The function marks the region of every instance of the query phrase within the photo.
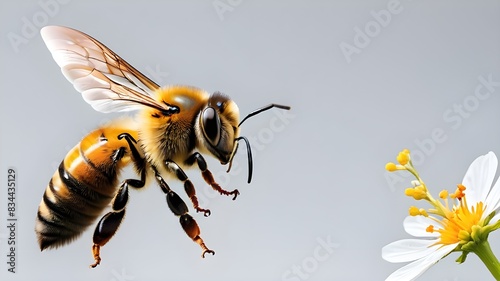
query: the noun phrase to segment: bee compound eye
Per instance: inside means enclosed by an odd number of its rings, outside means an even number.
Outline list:
[[[203,111],[202,116],[202,125],[204,134],[206,138],[210,141],[212,145],[217,146],[220,140],[220,130],[221,126],[220,121],[218,114],[214,108],[210,107],[208,107]]]

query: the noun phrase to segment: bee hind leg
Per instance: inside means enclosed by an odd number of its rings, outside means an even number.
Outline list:
[[[100,248],[104,246],[113,236],[121,223],[125,213],[125,208],[128,201],[128,187],[129,185],[135,188],[142,188],[145,184],[145,172],[142,173],[141,180],[133,179],[128,179],[123,182],[113,200],[112,205],[112,211],[107,213],[101,218],[94,231],[93,240],[92,252],[95,262],[89,266],[93,268],[100,264],[101,260],[100,253]]]
[[[169,187],[168,185],[161,176],[158,172],[155,167],[152,167],[155,172],[155,177],[159,184],[162,190],[166,195],[167,203],[170,209],[175,215],[180,217],[180,223],[182,227],[188,236],[202,248],[202,258],[204,258],[206,253],[215,254],[214,251],[209,249],[205,244],[203,240],[200,236],[200,229],[196,221],[188,213],[188,208],[184,201],[173,191]]]
[[[136,147],[137,141],[128,133],[123,133],[118,136],[119,141],[124,138],[128,143],[131,155],[136,166],[137,170],[140,175],[141,179],[128,179],[124,180],[112,201],[112,211],[107,213],[101,218],[94,231],[93,240],[92,252],[95,262],[89,266],[93,268],[100,264],[101,260],[100,253],[100,248],[104,246],[113,236],[121,223],[125,213],[125,208],[128,201],[128,187],[141,188],[145,186],[146,180],[145,160],[141,155]],[[120,147],[112,157],[112,158],[115,163],[122,159],[126,152],[124,147]]]

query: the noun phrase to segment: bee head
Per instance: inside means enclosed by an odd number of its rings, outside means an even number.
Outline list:
[[[227,96],[219,92],[216,92],[209,97],[207,106],[201,112],[199,116],[199,127],[203,137],[203,146],[224,165],[229,162],[233,153],[235,146],[235,139],[238,138],[239,132],[238,121],[239,123],[239,110],[236,104]]]
[[[229,164],[227,172],[230,171],[234,157],[237,151],[240,139],[245,142],[247,150],[248,166],[248,183],[250,183],[252,177],[253,163],[250,143],[247,138],[243,136],[239,136],[239,128],[243,122],[249,118],[272,108],[277,108],[287,110],[291,107],[277,104],[271,104],[256,110],[252,112],[239,122],[239,110],[236,104],[228,97],[218,92],[216,92],[209,97],[207,107],[202,110],[199,117],[199,126],[197,132],[201,131],[203,136],[202,147],[207,149],[211,153],[220,161],[222,165]]]

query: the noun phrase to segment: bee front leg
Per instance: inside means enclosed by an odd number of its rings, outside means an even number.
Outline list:
[[[175,174],[178,179],[184,183],[184,188],[186,193],[190,199],[193,205],[193,206],[197,212],[203,212],[205,217],[209,216],[211,214],[210,210],[201,208],[199,204],[194,186],[185,173],[176,163],[170,160],[169,160],[165,162],[167,169],[171,171]]]
[[[100,253],[100,248],[104,246],[113,236],[121,223],[125,213],[125,208],[128,201],[128,187],[140,188],[145,185],[145,171],[142,171],[141,180],[133,179],[128,179],[123,182],[114,198],[112,202],[112,211],[107,213],[101,218],[94,231],[93,240],[92,252],[95,262],[89,266],[93,268],[100,264],[101,260]]]
[[[187,164],[190,165],[194,164],[195,161],[202,173],[202,175],[206,183],[210,185],[213,189],[217,191],[222,195],[234,195],[233,200],[235,200],[239,194],[239,190],[235,189],[233,191],[229,191],[222,189],[220,185],[217,182],[216,183],[212,174],[208,169],[207,164],[205,160],[201,154],[197,152],[194,153],[194,154],[189,157],[186,161]]]
[[[206,253],[210,253],[213,255],[216,253],[212,250],[208,249],[203,240],[200,236],[200,231],[199,227],[196,222],[188,213],[188,208],[184,201],[173,191],[169,187],[168,185],[161,176],[155,167],[152,167],[155,173],[155,177],[159,184],[162,190],[166,195],[167,202],[170,209],[175,215],[180,217],[180,223],[182,227],[188,236],[202,248],[202,258],[204,258]]]

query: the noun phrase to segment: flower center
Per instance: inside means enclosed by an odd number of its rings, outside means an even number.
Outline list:
[[[440,197],[443,201],[444,205],[439,201],[432,202],[436,208],[433,213],[442,217],[441,221],[433,217],[442,227],[438,228],[432,225],[427,228],[426,231],[431,232],[437,231],[441,234],[439,244],[448,245],[458,243],[467,243],[470,239],[473,230],[473,226],[477,225],[482,226],[481,218],[485,210],[483,202],[478,202],[476,205],[469,208],[466,197],[464,192],[465,188],[463,185],[458,185],[457,191],[449,196],[447,191],[440,192]],[[458,200],[458,205],[452,205],[450,208],[448,202],[448,197]]]

